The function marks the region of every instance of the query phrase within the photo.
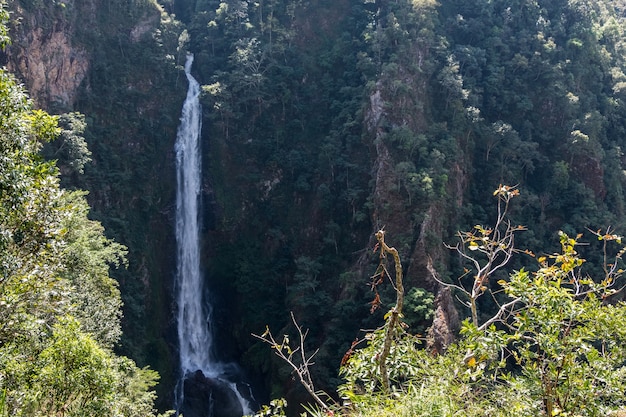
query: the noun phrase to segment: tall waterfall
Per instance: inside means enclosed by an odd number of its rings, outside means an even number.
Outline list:
[[[178,334],[180,353],[181,369],[183,374],[199,370],[212,372],[212,363],[210,350],[211,344],[211,334],[208,324],[209,314],[208,307],[203,300],[203,281],[200,268],[199,209],[201,174],[201,158],[199,137],[201,128],[201,108],[199,100],[200,86],[190,73],[194,55],[188,55],[184,70],[189,83],[187,96],[182,109],[181,123],[179,127],[175,146],[177,167],[176,222],[176,232],[178,251],[178,270],[177,274],[178,292]]]
[[[189,85],[186,99],[183,105],[175,146],[177,178],[176,210],[177,268],[176,282],[178,311],[177,316],[181,377],[176,395],[178,413],[183,408],[186,417],[196,415],[200,417],[232,416],[252,413],[247,402],[241,395],[232,379],[236,365],[216,362],[212,352],[212,335],[210,325],[211,308],[204,299],[205,292],[200,261],[200,220],[201,160],[200,137],[201,126],[200,85],[190,73],[194,55],[188,55],[185,65],[185,72]],[[194,398],[185,399],[188,392],[192,392]],[[184,405],[193,401],[193,405]]]

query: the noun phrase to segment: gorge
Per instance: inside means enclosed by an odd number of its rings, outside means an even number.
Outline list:
[[[199,370],[209,379],[230,372],[223,364],[238,363],[259,388],[259,401],[285,396],[293,405],[308,399],[270,350],[249,335],[269,327],[288,334],[290,311],[309,332],[308,344],[320,349],[313,372],[320,389],[332,392],[339,382],[337,367],[360,329],[377,327],[384,313],[370,314],[369,276],[376,267],[373,232],[383,227],[404,261],[405,287],[417,289],[407,299],[407,321],[439,351],[453,338],[466,309],[440,288],[434,276],[451,281],[462,275],[464,265],[443,246],[458,232],[493,220],[492,191],[500,184],[518,184],[522,194],[510,213],[515,221],[530,228],[516,243],[522,248],[554,250],[558,229],[571,235],[609,226],[626,231],[626,157],[626,40],[622,1],[550,0],[331,1],[151,0],[11,0],[13,44],[3,53],[3,63],[23,81],[37,106],[59,115],[78,111],[86,116],[84,137],[93,155],[82,173],[72,169],[71,140],[46,145],[47,156],[59,162],[64,187],[87,189],[93,218],[102,222],[108,235],[129,248],[129,268],[113,270],[124,300],[123,337],[116,350],[160,372],[159,409],[171,409],[183,397],[179,377]],[[189,127],[203,144],[191,166],[205,167],[188,183],[175,166],[189,145],[175,144],[181,109],[189,103],[190,88],[202,105]],[[183,222],[178,208],[196,206],[198,214]],[[183,270],[197,282],[188,292],[179,281]],[[188,53],[193,53],[196,83],[192,82]],[[589,264],[600,270],[597,255],[590,250]],[[185,257],[202,259],[202,264],[181,264]],[[392,289],[381,290],[382,300],[393,300]],[[188,250],[176,245],[189,241],[200,242]],[[182,237],[177,230],[182,222],[191,229]],[[180,184],[191,185],[184,203]],[[185,308],[183,299],[193,301],[195,314]],[[516,259],[510,268],[522,268],[526,261]],[[213,346],[219,357],[198,346]],[[210,294],[211,312],[207,308],[205,294]]]

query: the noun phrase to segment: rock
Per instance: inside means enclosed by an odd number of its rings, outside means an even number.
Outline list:
[[[427,349],[434,353],[439,354],[443,353],[449,345],[455,341],[457,331],[460,326],[460,322],[451,293],[450,288],[442,286],[435,299],[435,311],[432,326],[428,329],[427,340]]]
[[[186,417],[240,417],[245,413],[235,390],[237,386],[236,384],[216,378],[211,378],[204,375],[202,371],[199,370],[188,376],[184,381],[183,394],[184,392],[183,402],[178,411]]]
[[[90,55],[84,48],[75,44],[72,39],[73,29],[69,20],[59,20],[53,25],[47,27],[40,22],[46,18],[43,12],[28,15],[16,5],[15,15],[22,20],[19,29],[13,32],[14,41],[8,52],[10,58],[7,63],[7,69],[19,75],[23,80],[29,91],[30,96],[39,108],[48,107],[52,104],[60,109],[71,110],[75,102],[79,87],[85,78],[90,66]]]

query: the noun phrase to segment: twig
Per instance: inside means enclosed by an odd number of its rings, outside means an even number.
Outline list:
[[[265,332],[261,335],[252,334],[252,336],[270,345],[274,350],[276,355],[284,361],[291,367],[298,377],[301,383],[319,406],[325,411],[330,411],[330,407],[323,401],[315,390],[312,380],[309,368],[315,363],[312,360],[319,351],[317,348],[308,358],[305,352],[304,343],[309,329],[303,332],[302,327],[298,325],[292,311],[290,314],[293,323],[297,330],[299,337],[299,345],[294,349],[291,347],[288,335],[284,335],[281,343],[277,343],[268,326]],[[301,364],[297,364],[293,356],[299,352]]]

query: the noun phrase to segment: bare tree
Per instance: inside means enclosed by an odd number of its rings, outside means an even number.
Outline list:
[[[396,249],[388,246],[385,242],[385,234],[384,230],[379,230],[375,235],[378,241],[378,246],[380,249],[380,257],[381,261],[377,273],[382,275],[383,273],[391,278],[386,268],[384,261],[387,254],[391,254],[394,260],[395,275],[396,305],[389,311],[385,317],[388,317],[386,324],[384,337],[383,348],[379,356],[379,371],[381,376],[384,393],[388,393],[390,385],[387,366],[387,362],[396,329],[400,324],[400,319],[402,312],[404,299],[403,272],[399,255]]]
[[[500,185],[492,194],[498,198],[497,215],[493,228],[477,225],[470,231],[458,233],[459,242],[455,246],[445,245],[449,249],[455,250],[461,257],[471,265],[471,269],[465,268],[464,274],[458,278],[458,284],[447,283],[436,278],[440,284],[460,291],[468,299],[464,303],[470,310],[473,324],[478,328],[483,328],[498,320],[502,313],[514,304],[509,303],[505,306],[501,306],[498,313],[481,326],[478,317],[477,299],[488,291],[488,281],[493,274],[507,264],[515,253],[522,252],[532,254],[528,251],[523,251],[515,248],[515,236],[517,232],[526,230],[525,226],[513,225],[507,217],[511,199],[519,194],[519,190],[514,186]],[[474,273],[473,279],[469,285],[462,281],[469,273]]]

